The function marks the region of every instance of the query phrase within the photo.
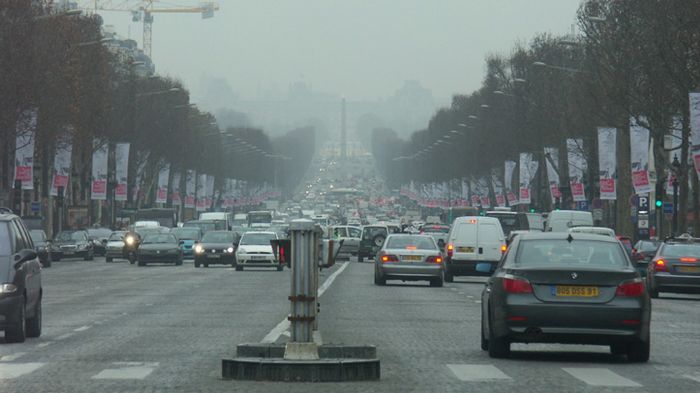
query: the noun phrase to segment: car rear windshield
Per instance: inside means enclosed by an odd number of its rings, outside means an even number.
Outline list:
[[[654,242],[648,241],[641,241],[637,251],[646,252],[652,252],[657,250],[659,245],[659,244]]]
[[[240,245],[263,245],[270,246],[270,240],[275,240],[276,238],[275,234],[269,233],[247,233],[241,238]]]
[[[565,239],[542,240],[524,240],[520,242],[514,264],[521,266],[556,267],[564,266],[569,267],[621,267],[630,265],[618,243],[589,240],[575,240],[570,242]]]
[[[362,238],[365,239],[372,239],[378,235],[387,236],[387,231],[386,227],[365,227],[362,234]]]
[[[115,232],[116,233],[112,233],[108,239],[108,241],[117,241],[124,240],[125,233]]]
[[[225,243],[233,243],[233,233],[225,232],[208,232],[202,237],[202,242]]]
[[[448,233],[449,231],[449,227],[445,226],[431,226],[429,227],[425,227],[424,226],[423,231],[427,233]]]
[[[144,237],[143,244],[167,243],[175,243],[176,241],[175,237],[173,235],[169,234],[149,234]]]
[[[397,249],[420,250],[437,250],[434,241],[430,238],[422,236],[395,236],[388,239],[386,247],[388,249]]]
[[[180,239],[199,240],[200,236],[200,229],[191,227],[189,228],[176,228],[171,230],[171,233],[178,237]]]
[[[67,241],[80,240],[84,240],[84,234],[85,233],[77,231],[79,232],[62,232],[58,234],[57,239],[59,241]]]
[[[680,257],[687,256],[696,257],[700,257],[700,244],[664,244],[663,248],[660,253],[661,256],[666,257]]]

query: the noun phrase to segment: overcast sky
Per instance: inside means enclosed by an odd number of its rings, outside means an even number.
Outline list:
[[[484,57],[490,53],[508,53],[516,41],[528,41],[538,32],[569,33],[581,0],[219,0],[220,9],[212,19],[202,20],[199,14],[156,14],[153,26],[153,59],[159,73],[179,78],[197,95],[201,76],[225,77],[240,98],[254,99],[261,90],[272,90],[284,95],[290,83],[303,80],[311,84],[315,90],[344,96],[351,100],[383,98],[390,95],[407,80],[417,80],[430,89],[438,100],[446,102],[453,93],[471,91],[479,87],[484,73]],[[120,35],[132,37],[141,43],[142,24],[132,22],[129,13],[102,13],[106,24],[114,25]],[[199,1],[169,0],[163,4],[197,5]]]

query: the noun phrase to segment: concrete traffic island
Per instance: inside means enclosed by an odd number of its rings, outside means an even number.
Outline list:
[[[317,346],[318,358],[314,359],[293,359],[285,358],[285,353],[289,352],[286,344],[242,344],[237,346],[237,358],[222,360],[222,375],[224,379],[235,380],[294,382],[346,382],[380,380],[380,362],[376,355],[376,346],[360,346],[324,345]]]
[[[289,264],[292,270],[291,278],[290,311],[288,318],[290,322],[290,341],[285,344],[267,343],[243,344],[237,345],[237,354],[234,359],[222,359],[222,378],[230,380],[278,381],[291,382],[340,382],[380,380],[380,364],[375,346],[323,345],[321,341],[315,341],[314,336],[319,337],[317,314],[319,305],[318,300],[318,272],[320,268],[332,266],[342,243],[335,244],[331,241],[322,241],[322,230],[311,220],[301,219],[290,222],[291,241],[273,241],[272,245],[276,255],[281,261]],[[291,259],[283,260],[287,255]]]

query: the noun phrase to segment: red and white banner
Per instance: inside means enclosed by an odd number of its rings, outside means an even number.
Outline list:
[[[616,172],[617,168],[616,153],[616,128],[604,127],[598,127],[598,145],[599,167],[600,199],[605,200],[616,200]]]
[[[116,172],[115,201],[126,201],[128,198],[128,167],[130,144],[128,143],[117,143],[115,146],[115,166]]]
[[[692,157],[697,175],[700,179],[700,93],[694,92],[696,93],[689,93],[690,117],[690,125],[691,133],[690,140]],[[680,162],[680,152],[678,155]]]
[[[167,198],[168,186],[170,171],[170,164],[165,164],[160,170],[158,175],[158,179],[156,192],[156,196],[155,203],[167,203]]]
[[[538,168],[539,163],[534,158],[533,153],[520,153],[519,182],[519,204],[527,204],[531,203],[531,183],[534,178]]]
[[[14,181],[21,181],[21,189],[26,190],[33,190],[33,174],[34,152],[37,118],[37,108],[22,111],[19,117],[16,126],[15,161],[14,174]]]
[[[559,152],[557,148],[549,147],[545,147],[544,149],[547,178],[552,203],[556,203],[557,198],[561,198],[560,182],[560,178],[558,170],[559,162]]]
[[[56,148],[54,159],[53,173],[53,177],[51,185],[50,194],[52,196],[57,196],[59,187],[63,187],[65,197],[68,186],[71,166],[72,145],[70,134],[67,134],[59,139]]]
[[[93,142],[92,169],[92,176],[91,199],[94,200],[106,200],[108,171],[108,144],[95,139]]]
[[[517,164],[513,161],[505,161],[504,166],[505,166],[504,177],[504,184],[508,202],[509,206],[514,206],[518,204],[518,198],[512,190],[513,184],[513,176],[515,168]]]
[[[635,118],[630,118],[630,148],[632,175],[632,184],[637,195],[648,194],[651,190],[651,186],[649,178],[649,130],[636,122]]]
[[[180,191],[181,173],[179,172],[174,172],[173,174],[171,188],[171,200],[173,206],[180,206],[182,203]]]
[[[186,175],[185,201],[184,206],[186,208],[195,208],[196,206],[195,201],[196,203],[196,171],[192,170],[187,170]]]
[[[502,183],[498,175],[499,169],[494,167],[491,172],[491,180],[497,206],[502,207],[506,207],[506,202],[504,192],[503,193],[504,188]]]
[[[567,158],[569,170],[569,182],[573,199],[575,201],[586,201],[585,188],[584,190],[583,178],[586,167],[586,162],[583,147],[583,139],[566,139],[567,151]]]
[[[196,211],[205,211],[207,207],[206,206],[206,202],[207,198],[206,194],[207,174],[199,174],[198,177],[196,187]]]

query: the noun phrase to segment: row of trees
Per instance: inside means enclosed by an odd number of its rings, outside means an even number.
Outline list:
[[[275,182],[275,167],[279,164],[272,141],[260,130],[247,128],[220,129],[214,116],[190,103],[189,91],[178,80],[141,72],[144,66],[135,42],[105,39],[101,33],[101,17],[53,9],[51,1],[6,0],[0,6],[0,127],[0,139],[8,142],[0,145],[0,189],[8,193],[13,187],[15,139],[18,119],[27,109],[35,109],[37,113],[35,136],[35,188],[33,201],[48,197],[54,156],[59,141],[67,138],[72,141],[72,172],[68,190],[73,204],[85,205],[90,198],[91,160],[95,139],[101,144],[130,143],[129,166],[130,189],[133,185],[137,170],[143,170],[143,194],[150,197],[161,165],[170,164],[173,171],[195,170],[199,173],[214,175],[217,179],[232,178],[247,180],[252,183]]]
[[[426,182],[453,178],[488,175],[492,168],[502,168],[505,159],[517,161],[519,153],[532,152],[540,159],[539,174],[545,171],[543,147],[556,147],[564,153],[566,138],[583,138],[588,171],[585,179],[589,198],[597,195],[598,179],[597,126],[617,127],[617,179],[618,187],[616,225],[621,233],[631,233],[629,197],[632,191],[630,161],[630,118],[651,131],[655,168],[649,168],[659,182],[664,180],[674,156],[679,159],[680,209],[680,227],[685,228],[689,201],[693,203],[697,226],[698,198],[698,183],[688,159],[690,124],[688,93],[700,88],[700,0],[592,0],[582,3],[578,12],[579,36],[539,35],[527,45],[517,44],[509,55],[491,55],[486,60],[486,72],[481,88],[469,94],[454,96],[450,107],[439,110],[425,129],[413,133],[409,140],[400,140],[392,130],[374,130],[375,157],[388,179],[398,184],[413,180]],[[536,205],[543,210],[552,206],[545,182],[540,182],[541,186],[532,190]],[[681,147],[669,153],[664,148],[664,138],[681,128]],[[560,154],[559,166],[562,184],[568,184],[566,154]],[[691,199],[689,181],[694,192]]]

